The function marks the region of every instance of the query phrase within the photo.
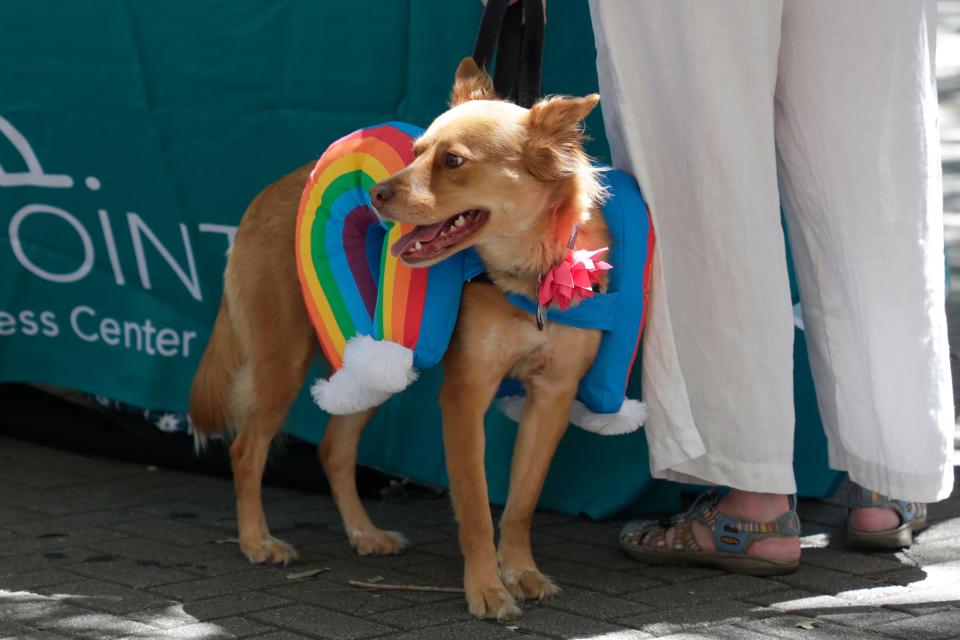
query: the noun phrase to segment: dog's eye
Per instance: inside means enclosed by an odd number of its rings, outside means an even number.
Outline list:
[[[445,163],[447,167],[452,169],[460,167],[464,163],[465,159],[462,157],[452,153],[448,153],[445,158]]]

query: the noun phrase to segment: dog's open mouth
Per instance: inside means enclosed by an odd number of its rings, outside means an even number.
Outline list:
[[[402,236],[390,247],[392,255],[411,263],[427,261],[436,257],[449,248],[460,243],[478,231],[488,220],[489,212],[482,209],[473,209],[455,215],[441,222],[430,225],[418,226],[412,231]]]

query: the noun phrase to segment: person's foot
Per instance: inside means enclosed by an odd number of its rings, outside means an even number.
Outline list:
[[[747,521],[772,522],[791,510],[787,495],[747,492],[732,489],[717,503],[717,510],[724,515]],[[782,562],[794,562],[799,560],[801,551],[800,547],[799,536],[782,537],[778,536],[758,539],[747,546],[745,554]],[[699,545],[705,550],[712,551],[716,549],[713,531],[701,522],[695,520],[692,525],[694,535]],[[666,534],[666,543],[668,547],[673,547],[677,527],[671,527]]]
[[[860,530],[874,532],[890,529],[898,527],[901,523],[899,514],[892,508],[876,507],[860,507],[851,509],[848,519],[850,526]]]
[[[759,575],[770,575],[788,573],[796,568],[800,558],[799,519],[794,509],[795,503],[789,496],[746,492],[734,490],[722,498],[713,491],[700,497],[688,511],[663,521],[639,521],[626,524],[621,534],[621,546],[631,556],[642,561],[663,564],[685,564],[713,566],[735,572]]]
[[[887,550],[908,547],[912,545],[914,534],[924,529],[927,525],[926,504],[892,499],[853,483],[848,496],[849,511],[847,525],[847,546],[864,549]]]

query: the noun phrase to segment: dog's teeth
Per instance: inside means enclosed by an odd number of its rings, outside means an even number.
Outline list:
[[[417,241],[414,245],[414,250],[419,250],[423,247],[422,246],[421,242]]]
[[[459,227],[465,225],[466,221],[463,214],[460,214],[455,221],[455,225]]]

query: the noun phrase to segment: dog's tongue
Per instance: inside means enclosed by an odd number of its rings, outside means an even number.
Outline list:
[[[402,254],[408,247],[417,242],[427,243],[435,239],[441,230],[446,220],[441,222],[427,226],[418,226],[412,231],[400,237],[390,248],[391,253],[395,258]]]

